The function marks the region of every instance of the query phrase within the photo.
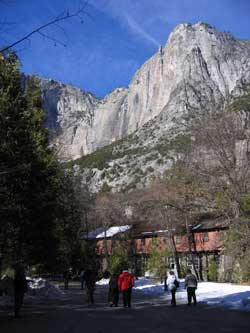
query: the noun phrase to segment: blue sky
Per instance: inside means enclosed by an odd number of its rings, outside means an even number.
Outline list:
[[[166,43],[169,34],[177,24],[186,22],[195,23],[199,21],[204,21],[214,26],[220,31],[230,31],[236,38],[250,39],[250,0],[89,0],[86,9],[89,15],[84,16],[83,24],[77,18],[66,21],[58,27],[54,26],[47,29],[43,32],[66,44],[66,47],[58,45],[37,35],[31,38],[29,42],[25,42],[15,47],[22,62],[22,69],[25,73],[34,74],[51,78],[75,85],[100,97],[105,95],[116,87],[128,85],[134,73],[150,56],[156,52],[159,46]],[[80,0],[0,0],[0,46],[7,45],[60,14],[63,10],[67,9],[71,12],[76,10],[81,2]]]

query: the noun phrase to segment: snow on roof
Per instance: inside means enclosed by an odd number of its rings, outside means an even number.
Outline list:
[[[115,226],[111,227],[105,231],[102,232],[97,235],[96,238],[100,238],[111,237],[115,236],[116,234],[124,232],[130,229],[131,229],[132,226],[130,225],[126,225],[122,226]]]
[[[132,228],[132,225],[125,225],[123,226],[114,226],[109,228],[105,230],[104,228],[99,228],[95,230],[90,232],[86,235],[82,236],[81,239],[94,239],[109,238],[114,236],[118,234],[118,233],[122,233]]]
[[[150,234],[163,233],[168,231],[168,229],[167,229],[165,230],[161,230],[149,231],[145,231],[141,233],[144,235]]]
[[[97,235],[104,231],[104,228],[96,228],[98,229],[89,232],[81,236],[80,239],[94,239],[98,236]]]
[[[200,226],[201,228],[201,224],[199,224],[191,228],[194,230],[199,228]]]

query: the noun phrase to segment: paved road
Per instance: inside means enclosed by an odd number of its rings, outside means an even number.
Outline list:
[[[106,297],[107,291],[105,287],[98,287],[96,291],[96,305],[90,308],[86,304],[83,293],[79,290],[78,286],[74,285],[67,292],[66,297],[62,300],[26,301],[22,314],[21,319],[12,319],[11,312],[0,310],[0,333],[80,333],[86,332],[95,333],[111,333],[115,332],[120,333],[154,332],[159,333],[200,333],[237,332],[241,333],[250,332],[250,314],[246,312],[235,311],[220,309],[215,309],[200,305],[195,308],[189,307],[185,304],[180,304],[175,308],[170,307],[162,298],[154,298],[136,293],[133,296],[133,307],[130,309],[120,307],[116,308],[109,308],[106,303]]]

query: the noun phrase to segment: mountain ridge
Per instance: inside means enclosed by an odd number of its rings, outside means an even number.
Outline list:
[[[91,153],[109,150],[108,145],[119,151],[116,155],[120,160],[115,162],[121,168],[138,169],[132,160],[125,164],[126,156],[124,152],[133,151],[142,153],[143,158],[136,157],[133,152],[129,159],[137,159],[139,167],[143,172],[148,169],[155,172],[148,172],[149,176],[145,177],[145,182],[149,181],[149,177],[164,173],[165,167],[158,163],[162,158],[154,147],[159,147],[170,138],[174,138],[184,132],[186,122],[194,117],[211,112],[230,102],[232,98],[241,95],[245,85],[250,82],[250,41],[237,40],[229,33],[220,32],[206,23],[200,22],[193,25],[185,23],[178,25],[169,36],[167,43],[163,46],[136,71],[127,88],[117,88],[102,99],[98,99],[94,96],[71,86],[40,80],[43,101],[47,114],[47,124],[52,134],[52,142],[61,160],[65,161],[78,159]],[[103,173],[100,169],[83,171],[88,179],[92,178],[93,190],[98,190],[103,182],[107,182],[113,187],[123,188],[130,184],[131,177],[127,175],[120,181],[111,176],[107,178],[109,172]],[[115,169],[120,169],[112,165],[110,169],[115,174],[119,174]],[[149,150],[154,151],[155,159],[149,156]],[[164,163],[169,164],[169,160],[162,159]],[[119,148],[121,144],[127,146],[123,149]],[[95,176],[89,175],[95,171]],[[144,158],[148,158],[147,164]],[[85,161],[89,158],[83,157]]]

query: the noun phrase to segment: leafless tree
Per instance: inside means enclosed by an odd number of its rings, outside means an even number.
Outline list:
[[[119,194],[109,193],[100,193],[96,196],[94,205],[91,209],[89,213],[89,218],[93,227],[95,224],[95,228],[101,227],[104,232],[104,239],[105,257],[107,263],[108,261],[108,251],[107,240],[108,236],[107,233],[108,229],[112,226],[120,226],[126,223],[125,208],[123,205]]]
[[[63,46],[66,47],[66,44],[61,41],[61,40],[54,37],[50,34],[46,32],[46,28],[53,26],[58,28],[64,31],[60,24],[67,20],[70,20],[75,18],[79,19],[82,24],[83,22],[84,16],[89,16],[89,13],[86,11],[87,3],[86,1],[84,4],[80,6],[77,10],[71,12],[68,8],[61,13],[59,15],[31,31],[27,34],[14,42],[0,49],[0,53],[3,53],[26,41],[30,41],[30,39],[33,35],[37,34],[46,39],[51,41],[56,45],[58,44]],[[11,22],[4,21],[0,22],[0,23],[2,27],[7,25]]]
[[[224,199],[227,204],[225,207],[225,213],[234,218],[238,218],[241,215],[240,208],[242,198],[249,192],[250,186],[250,102],[243,105],[239,111],[237,101],[221,112],[210,115],[201,119],[196,119],[193,123],[192,132],[195,138],[194,145],[194,149],[198,155],[195,163],[194,163],[197,173],[209,178],[211,187],[219,192],[223,192]]]

